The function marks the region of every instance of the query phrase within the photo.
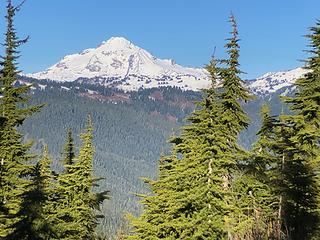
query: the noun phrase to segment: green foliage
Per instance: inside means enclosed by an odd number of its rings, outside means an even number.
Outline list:
[[[257,227],[254,229],[261,229],[259,235],[263,235],[270,238],[269,232],[276,239],[318,239],[319,237],[319,178],[319,112],[319,74],[320,44],[319,40],[320,32],[320,27],[318,22],[316,27],[311,28],[312,33],[308,37],[311,41],[311,53],[314,55],[306,61],[306,68],[311,71],[302,78],[297,80],[296,84],[298,91],[294,97],[284,97],[284,101],[288,103],[294,115],[280,115],[279,119],[271,118],[266,109],[263,109],[263,122],[262,127],[259,133],[260,137],[253,150],[253,155],[250,167],[254,166],[251,171],[254,178],[252,186],[255,202],[259,204],[257,206],[261,211],[258,216],[262,221],[262,225],[269,226],[271,222],[272,229]],[[264,195],[259,195],[259,191]],[[261,221],[256,221],[257,224]]]
[[[282,164],[281,159],[275,150],[278,148],[277,136],[277,126],[279,125],[279,121],[274,116],[270,116],[270,111],[268,105],[263,105],[261,112],[262,125],[257,134],[259,137],[252,150],[252,154],[245,169],[246,169],[245,184],[248,190],[251,202],[249,208],[254,219],[254,222],[251,229],[254,239],[283,239],[285,234],[281,231],[281,216],[279,216],[280,196],[280,185],[279,176]]]
[[[235,19],[233,15],[231,15],[230,20],[232,27],[231,38],[227,39],[228,41],[225,47],[229,55],[228,59],[219,60],[223,67],[218,68],[218,73],[222,81],[223,91],[221,98],[224,112],[221,112],[225,115],[222,119],[223,123],[227,125],[232,132],[231,136],[237,135],[243,130],[248,127],[249,123],[249,119],[248,117],[242,108],[241,102],[246,102],[253,99],[249,92],[245,87],[244,83],[239,76],[242,72],[239,68],[240,65],[238,60],[239,56],[239,48],[240,50],[237,26]]]
[[[248,157],[248,153],[238,144],[238,135],[249,126],[249,118],[243,109],[241,103],[246,102],[253,99],[248,90],[245,88],[244,83],[239,76],[242,72],[239,68],[240,64],[238,59],[240,54],[240,50],[237,26],[234,16],[231,14],[230,21],[232,28],[231,36],[225,46],[229,55],[229,59],[219,61],[223,66],[218,68],[218,74],[222,82],[222,91],[220,95],[221,105],[221,109],[219,122],[225,127],[224,139],[225,147],[223,159],[225,159],[224,167],[225,171],[222,173],[223,185],[228,193],[224,199],[229,207],[229,212],[225,216],[225,229],[227,230],[228,236],[237,239],[247,238],[248,230],[252,222],[252,216],[247,214],[247,207],[249,203],[248,192],[240,186],[242,181],[242,171],[238,166]]]
[[[95,231],[98,216],[96,212],[101,204],[106,198],[106,192],[94,193],[93,189],[98,179],[93,178],[93,162],[92,125],[89,120],[86,132],[82,136],[83,144],[76,162],[72,162],[75,156],[72,136],[69,130],[64,161],[67,167],[64,172],[70,177],[67,187],[61,179],[57,182],[51,170],[51,160],[49,156],[47,147],[44,148],[42,157],[36,165],[31,165],[35,157],[29,153],[32,145],[23,143],[22,135],[17,128],[23,123],[26,118],[39,110],[41,105],[26,107],[29,99],[27,94],[30,89],[30,85],[23,85],[15,84],[18,80],[18,73],[16,65],[18,47],[27,41],[17,39],[13,23],[13,18],[21,5],[16,7],[8,0],[7,11],[7,24],[5,57],[3,57],[0,81],[1,96],[0,101],[1,120],[0,133],[0,239],[38,240],[47,239],[95,239]],[[69,213],[73,221],[68,225],[60,223],[69,222],[65,215],[61,216],[60,211],[67,210],[63,204],[71,205]],[[63,231],[74,233],[77,235],[67,234]],[[63,188],[56,184],[62,183]]]
[[[80,135],[83,143],[78,156],[75,157],[73,140],[71,131],[69,128],[67,135],[67,141],[65,147],[65,158],[64,165],[65,169],[58,177],[57,198],[56,202],[53,204],[55,211],[50,218],[52,219],[51,224],[54,227],[55,239],[95,239],[95,232],[97,225],[97,219],[102,216],[96,214],[100,211],[100,206],[107,197],[107,192],[93,193],[93,187],[97,186],[96,181],[100,180],[93,177],[93,158],[94,150],[92,141],[93,133],[93,128],[90,116],[87,122],[87,126],[85,132]]]
[[[53,204],[54,209],[53,213],[50,217],[50,223],[53,227],[55,236],[58,239],[72,239],[74,234],[75,235],[78,233],[79,229],[77,230],[75,229],[76,227],[74,223],[77,220],[72,215],[72,198],[76,195],[76,190],[72,184],[72,180],[74,179],[74,172],[72,166],[74,163],[74,153],[73,155],[74,147],[71,130],[68,130],[67,141],[65,145],[64,160],[64,172],[58,175],[57,179],[56,196],[56,200]]]
[[[84,143],[80,149],[79,155],[75,164],[71,167],[74,174],[73,185],[75,192],[78,196],[74,196],[74,199],[76,207],[72,212],[78,215],[76,218],[76,221],[81,224],[77,237],[80,239],[94,239],[94,235],[95,229],[97,225],[97,216],[94,210],[98,210],[103,201],[108,198],[107,195],[108,192],[94,193],[92,191],[94,186],[96,186],[96,182],[100,179],[94,178],[93,173],[93,159],[94,149],[92,143],[93,134],[93,130],[92,121],[89,114],[88,118],[85,132],[81,134],[81,138]]]
[[[38,153],[43,141],[49,144],[53,160],[53,169],[58,172],[64,172],[60,164],[66,156],[61,145],[65,140],[66,131],[71,125],[74,133],[75,156],[79,151],[78,147],[80,143],[77,136],[85,124],[83,116],[91,112],[95,123],[94,136],[95,153],[94,160],[94,174],[104,178],[99,183],[99,192],[107,188],[111,191],[112,198],[103,204],[102,210],[106,217],[100,220],[99,230],[109,235],[114,235],[118,228],[122,223],[123,216],[126,212],[139,213],[140,207],[137,202],[137,197],[133,196],[132,192],[147,192],[145,186],[140,180],[141,176],[152,178],[156,177],[157,159],[161,153],[167,151],[166,139],[178,124],[166,120],[164,116],[174,109],[169,109],[160,116],[148,112],[138,103],[133,102],[132,104],[122,103],[103,102],[92,100],[77,96],[71,91],[62,91],[59,86],[51,88],[49,84],[46,91],[35,91],[32,100],[34,104],[41,102],[47,102],[46,107],[38,114],[27,120],[22,128],[27,137],[37,139],[35,147]],[[179,114],[183,115],[185,112],[181,109]],[[154,101],[149,103],[155,104]]]
[[[69,171],[69,167],[67,166],[70,166],[74,164],[75,152],[74,146],[74,142],[72,134],[72,131],[70,127],[67,132],[67,139],[64,150],[64,157],[63,162],[62,162],[65,167],[65,171],[67,172]]]
[[[316,239],[319,235],[319,222],[320,218],[319,211],[319,164],[320,110],[320,93],[319,95],[320,85],[319,71],[320,63],[320,22],[318,21],[315,27],[310,28],[311,32],[307,37],[310,41],[311,50],[308,51],[313,55],[306,60],[306,69],[311,70],[302,78],[297,80],[296,83],[298,90],[294,97],[283,99],[290,105],[291,109],[295,114],[294,116],[281,116],[281,119],[285,126],[283,129],[283,156],[285,160],[283,171],[284,184],[283,189],[284,200],[283,215],[285,219],[288,233],[292,239]]]
[[[17,48],[27,40],[20,40],[17,38],[13,23],[13,19],[20,6],[16,7],[12,5],[11,1],[8,1],[6,18],[7,22],[7,28],[5,44],[5,55],[2,59],[1,63],[0,86],[1,91],[0,106],[1,123],[0,134],[0,157],[1,161],[0,172],[0,237],[4,237],[13,234],[18,236],[22,234],[20,228],[17,228],[17,224],[26,220],[27,216],[23,215],[21,210],[22,198],[29,189],[30,181],[25,177],[31,173],[31,166],[26,164],[33,157],[27,153],[32,144],[24,144],[22,141],[22,135],[17,129],[27,117],[39,110],[40,106],[29,107],[24,108],[20,105],[28,102],[28,98],[25,94],[29,91],[30,86],[14,86],[18,73],[16,63],[18,56]]]
[[[237,202],[236,197],[240,194],[232,192],[235,180],[234,176],[237,172],[237,164],[246,154],[237,143],[238,133],[248,125],[248,119],[239,102],[250,100],[250,95],[243,87],[239,76],[241,72],[238,68],[238,44],[236,24],[232,15],[233,34],[226,46],[231,59],[220,61],[222,67],[216,67],[217,61],[213,58],[207,68],[211,75],[212,87],[206,92],[206,96],[199,104],[199,108],[188,119],[190,124],[184,127],[180,136],[171,138],[171,142],[175,144],[172,150],[172,154],[162,159],[160,167],[159,180],[155,181],[147,181],[150,185],[152,192],[152,196],[144,196],[142,202],[145,208],[140,218],[132,219],[134,235],[127,237],[131,239],[223,239],[234,236],[240,238],[246,234],[246,218]],[[222,89],[218,94],[214,89],[217,77],[222,78]]]
[[[33,167],[30,176],[30,183],[27,188],[28,190],[22,196],[22,202],[19,215],[26,216],[23,218],[14,225],[16,231],[6,237],[6,239],[38,240],[51,239],[53,232],[52,227],[49,220],[53,211],[53,205],[55,193],[54,177],[51,168],[51,160],[48,153],[48,148],[45,144],[42,156],[38,163]]]
[[[318,200],[319,188],[316,175],[317,169],[317,164],[319,153],[319,149],[316,142],[310,140],[310,132],[305,131],[307,127],[300,115],[294,116],[280,116],[280,122],[284,125],[279,128],[279,154],[282,158],[281,174],[280,179],[281,193],[282,201],[280,206],[281,216],[283,220],[283,228],[291,239],[311,239],[311,237],[316,237],[315,232],[318,227],[319,216],[317,212],[318,208]],[[311,138],[315,138],[314,133],[311,133],[313,135]],[[301,222],[304,223],[302,228]]]

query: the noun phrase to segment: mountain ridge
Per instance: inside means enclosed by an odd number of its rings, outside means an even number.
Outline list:
[[[57,81],[75,81],[81,79],[98,79],[98,82],[93,81],[94,84],[98,83],[105,86],[115,86],[124,90],[137,90],[140,88],[151,88],[160,86],[175,85],[182,89],[201,89],[207,87],[210,83],[206,76],[206,70],[199,68],[187,68],[177,64],[172,59],[160,59],[155,57],[145,50],[135,45],[123,37],[112,37],[107,41],[102,43],[96,48],[90,48],[78,53],[66,56],[56,64],[41,72],[30,74],[26,74],[26,76],[38,79],[49,79]]]
[[[61,82],[79,81],[77,82],[98,85],[106,87],[112,87],[127,91],[136,91],[140,89],[144,89],[162,87],[177,87],[183,90],[189,90],[198,91],[207,88],[211,85],[206,69],[198,68],[184,67],[176,63],[171,59],[161,59],[157,58],[145,50],[137,46],[130,41],[122,37],[113,37],[108,40],[103,42],[96,48],[88,48],[79,53],[68,55],[63,58],[57,63],[45,70],[37,73],[29,74],[25,74],[25,76],[37,79],[48,79]],[[284,87],[291,87],[296,80],[304,75],[308,71],[300,67],[286,71],[272,72],[267,73],[262,76],[250,81],[245,81],[248,88],[254,93],[263,95],[272,93]]]

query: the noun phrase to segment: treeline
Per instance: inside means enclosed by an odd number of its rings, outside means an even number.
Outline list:
[[[299,239],[320,239],[319,226],[319,190],[319,171],[320,101],[320,21],[313,27],[308,35],[311,57],[307,58],[305,68],[310,71],[296,82],[297,92],[293,97],[282,97],[283,102],[292,110],[292,115],[282,114],[278,116],[271,115],[267,104],[261,108],[262,125],[258,133],[258,139],[250,151],[245,149],[238,144],[238,135],[249,126],[249,118],[241,104],[253,100],[239,76],[242,72],[239,67],[239,42],[237,25],[234,17],[230,16],[230,22],[233,28],[225,46],[228,58],[224,59],[213,58],[206,68],[210,74],[213,86],[205,91],[206,95],[199,103],[199,108],[188,117],[189,123],[181,129],[181,134],[172,136],[170,140],[173,146],[170,154],[160,157],[159,176],[158,180],[145,179],[152,193],[141,197],[144,210],[140,217],[131,217],[132,232],[123,238],[130,239],[226,239],[230,240],[247,239]],[[217,90],[216,84],[218,80],[221,84]]]
[[[32,143],[23,141],[23,135],[19,132],[18,127],[23,124],[24,120],[41,110],[42,105],[26,106],[29,100],[28,93],[31,87],[27,85],[19,86],[15,85],[19,73],[16,66],[19,53],[17,49],[20,45],[25,43],[27,39],[20,40],[17,36],[14,26],[13,18],[22,5],[14,6],[9,0],[6,13],[7,30],[5,34],[5,54],[1,61],[0,80],[0,190],[0,239],[25,240],[56,239],[98,239],[95,231],[99,217],[99,208],[103,201],[108,198],[107,192],[93,192],[99,178],[93,177],[93,160],[94,148],[92,143],[93,127],[90,116],[88,116],[86,126],[81,135],[82,142],[79,153],[75,155],[72,132],[68,131],[64,154],[63,172],[59,173],[52,171],[51,166],[52,162],[48,152],[48,146],[44,144],[41,158],[37,159],[31,151]]]

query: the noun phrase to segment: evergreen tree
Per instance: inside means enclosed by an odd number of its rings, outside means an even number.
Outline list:
[[[222,82],[222,87],[223,91],[221,95],[224,116],[222,118],[223,123],[230,129],[231,136],[238,135],[240,131],[244,130],[249,124],[249,119],[242,107],[241,103],[249,101],[253,99],[249,92],[245,87],[244,81],[239,76],[242,72],[239,68],[239,60],[240,50],[237,25],[232,13],[230,17],[230,22],[232,26],[231,37],[227,39],[227,43],[225,47],[229,56],[229,59],[224,59],[219,61],[223,66],[218,68],[218,75]]]
[[[216,120],[218,115],[217,95],[214,88],[216,84],[216,60],[212,59],[211,63],[207,67],[211,74],[212,82],[212,87],[207,92],[207,97],[199,103],[200,109],[197,110],[187,119],[192,123],[184,128],[180,137],[172,137],[171,142],[175,144],[172,151],[172,155],[162,157],[160,163],[159,179],[156,181],[147,180],[154,195],[149,196],[145,196],[142,202],[145,206],[145,210],[141,217],[133,220],[135,234],[128,239],[184,239],[200,237],[204,239],[218,239],[222,237],[223,233],[223,212],[220,208],[225,209],[225,205],[221,199],[222,192],[221,187],[221,180],[213,175],[217,172],[213,172],[215,162],[212,158],[212,150],[222,152],[219,146],[210,146],[209,142],[219,145],[219,133]],[[217,215],[210,214],[210,208],[221,210]],[[215,202],[209,200],[215,197]],[[211,136],[206,132],[210,130]]]
[[[38,215],[40,216],[33,221],[33,228],[36,235],[40,239],[46,240],[47,239],[51,239],[54,235],[53,229],[50,220],[50,218],[54,212],[53,205],[57,199],[56,193],[57,185],[55,178],[55,175],[51,169],[52,160],[50,158],[47,145],[45,145],[43,151],[42,157],[35,167],[34,174],[32,179],[34,188],[34,193],[36,200],[34,201],[38,207],[34,209],[39,209]],[[26,208],[30,207],[30,205],[26,204]]]
[[[213,58],[207,68],[212,80],[212,87],[206,92],[206,96],[199,104],[199,108],[188,119],[190,124],[183,128],[180,136],[171,138],[171,142],[175,144],[172,151],[172,155],[163,158],[160,164],[159,180],[147,182],[151,185],[152,196],[143,196],[144,211],[140,218],[133,219],[134,234],[127,239],[226,239],[235,236],[242,228],[235,229],[238,219],[230,219],[235,216],[236,208],[235,201],[231,201],[235,195],[230,187],[233,174],[237,168],[237,162],[243,158],[244,152],[237,144],[237,134],[248,125],[248,120],[240,105],[240,101],[246,101],[251,98],[247,91],[243,88],[241,80],[238,75],[242,72],[238,69],[238,44],[236,24],[233,15],[231,19],[233,27],[233,35],[226,46],[230,55],[230,60],[217,61]],[[222,81],[222,88],[219,92],[215,91],[217,77]],[[217,62],[222,63],[224,67],[217,67]]]
[[[261,112],[262,123],[261,128],[257,134],[259,137],[252,150],[252,155],[247,167],[245,177],[251,203],[250,207],[254,222],[252,226],[252,235],[254,239],[284,239],[285,235],[282,231],[282,220],[279,214],[279,208],[281,192],[280,183],[281,165],[282,167],[281,157],[277,152],[279,142],[278,141],[278,136],[279,120],[274,116],[270,116],[269,108],[267,105],[263,105]]]
[[[241,104],[245,103],[253,99],[240,77],[241,72],[239,62],[240,50],[237,23],[232,13],[230,17],[230,22],[232,26],[231,37],[227,39],[227,43],[225,47],[229,56],[228,58],[219,61],[220,65],[218,69],[218,75],[222,82],[222,89],[219,98],[221,102],[221,107],[219,119],[220,124],[225,128],[224,140],[223,167],[223,171],[222,175],[223,183],[222,183],[225,193],[224,200],[228,206],[228,211],[224,218],[225,228],[229,239],[243,239],[250,238],[248,229],[253,222],[252,216],[247,211],[250,204],[250,199],[248,195],[247,187],[243,184],[246,180],[242,167],[243,163],[248,159],[249,155],[238,143],[238,137],[239,133],[247,128],[249,124],[249,118],[242,108]]]
[[[55,194],[54,183],[54,177],[51,170],[51,160],[48,152],[48,148],[45,144],[42,156],[38,163],[33,167],[31,175],[31,181],[28,187],[28,191],[23,196],[20,212],[19,214],[25,216],[21,221],[19,221],[14,225],[17,230],[5,238],[7,239],[36,240],[42,240],[51,239],[54,233],[53,232],[49,220],[53,210],[52,208]]]
[[[72,131],[70,127],[67,132],[67,138],[64,150],[64,154],[63,165],[65,166],[65,170],[67,173],[68,169],[68,166],[70,166],[74,164],[75,153],[74,150],[74,142],[72,134]]]
[[[283,157],[284,161],[283,172],[283,205],[282,214],[285,222],[284,228],[288,229],[288,233],[291,239],[319,239],[319,192],[320,188],[319,175],[319,162],[320,150],[319,146],[320,128],[320,62],[320,22],[318,21],[315,27],[310,28],[311,32],[307,37],[309,37],[311,50],[308,52],[313,55],[307,59],[305,68],[310,71],[305,76],[296,81],[297,91],[296,96],[285,98],[285,102],[289,103],[295,114],[294,116],[280,116],[285,126],[282,128],[283,134]]]
[[[72,134],[72,130],[68,128],[66,142],[64,148],[63,164],[64,170],[63,172],[59,174],[57,178],[58,182],[57,189],[57,199],[53,206],[55,210],[50,218],[51,225],[53,226],[56,239],[75,239],[79,231],[76,227],[76,223],[77,219],[74,218],[72,214],[73,206],[74,208],[72,199],[77,195],[76,189],[73,184],[75,180],[75,172],[73,166],[75,162],[74,144]]]
[[[20,9],[21,5],[14,7],[10,0],[8,0],[6,20],[7,20],[7,30],[5,36],[5,55],[2,59],[1,63],[0,84],[1,89],[0,108],[1,121],[0,136],[0,157],[1,161],[0,174],[0,237],[4,238],[13,233],[19,234],[15,226],[18,222],[23,221],[27,216],[21,215],[21,209],[22,197],[27,192],[30,181],[26,177],[30,172],[32,168],[26,164],[33,157],[27,154],[31,144],[26,144],[22,143],[22,135],[17,129],[23,122],[25,118],[38,111],[41,106],[27,107],[21,107],[21,104],[27,103],[29,99],[27,95],[30,86],[16,86],[14,85],[17,80],[18,71],[17,66],[18,53],[17,48],[28,40],[18,40],[13,22],[16,12]]]
[[[71,132],[69,129],[66,146],[65,171],[58,177],[60,185],[58,189],[59,199],[56,207],[57,211],[55,215],[55,227],[58,239],[72,239],[74,240],[95,239],[95,231],[100,215],[96,214],[100,206],[105,199],[107,199],[107,191],[98,193],[93,192],[93,187],[98,186],[96,182],[101,179],[94,178],[93,173],[93,158],[94,150],[92,140],[93,128],[91,118],[88,116],[87,126],[85,132],[81,136],[83,143],[78,156],[73,161],[73,141],[71,136]],[[72,163],[71,165],[66,163]]]
[[[76,178],[75,179],[74,186],[78,191],[77,193],[79,197],[74,199],[76,208],[77,222],[80,223],[80,239],[94,239],[94,234],[97,223],[96,215],[92,207],[97,205],[96,201],[95,203],[96,195],[91,191],[94,183],[93,170],[93,158],[94,150],[92,141],[93,135],[93,130],[92,121],[89,115],[85,132],[80,135],[83,143],[82,147],[80,149],[79,155],[76,163],[73,167]]]

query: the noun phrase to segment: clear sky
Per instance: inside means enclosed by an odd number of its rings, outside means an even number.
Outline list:
[[[307,40],[302,36],[308,33],[308,27],[312,26],[320,16],[320,0],[314,0],[27,0],[16,19],[16,26],[20,37],[30,35],[30,40],[28,44],[21,48],[20,69],[27,73],[43,70],[57,62],[65,55],[78,52],[84,49],[94,47],[113,36],[122,36],[150,52],[157,57],[164,58],[171,58],[181,65],[200,67],[208,62],[215,46],[217,47],[216,56],[221,57],[225,56],[223,46],[230,30],[227,20],[231,10],[236,17],[238,22],[241,40],[241,55],[240,62],[243,71],[247,72],[245,78],[250,79],[271,71],[287,70],[302,65],[299,61],[307,56],[302,50],[306,50]],[[5,0],[0,0],[0,15],[5,16]],[[5,25],[3,17],[0,23],[0,30],[4,32]],[[18,0],[12,0],[18,4]]]

